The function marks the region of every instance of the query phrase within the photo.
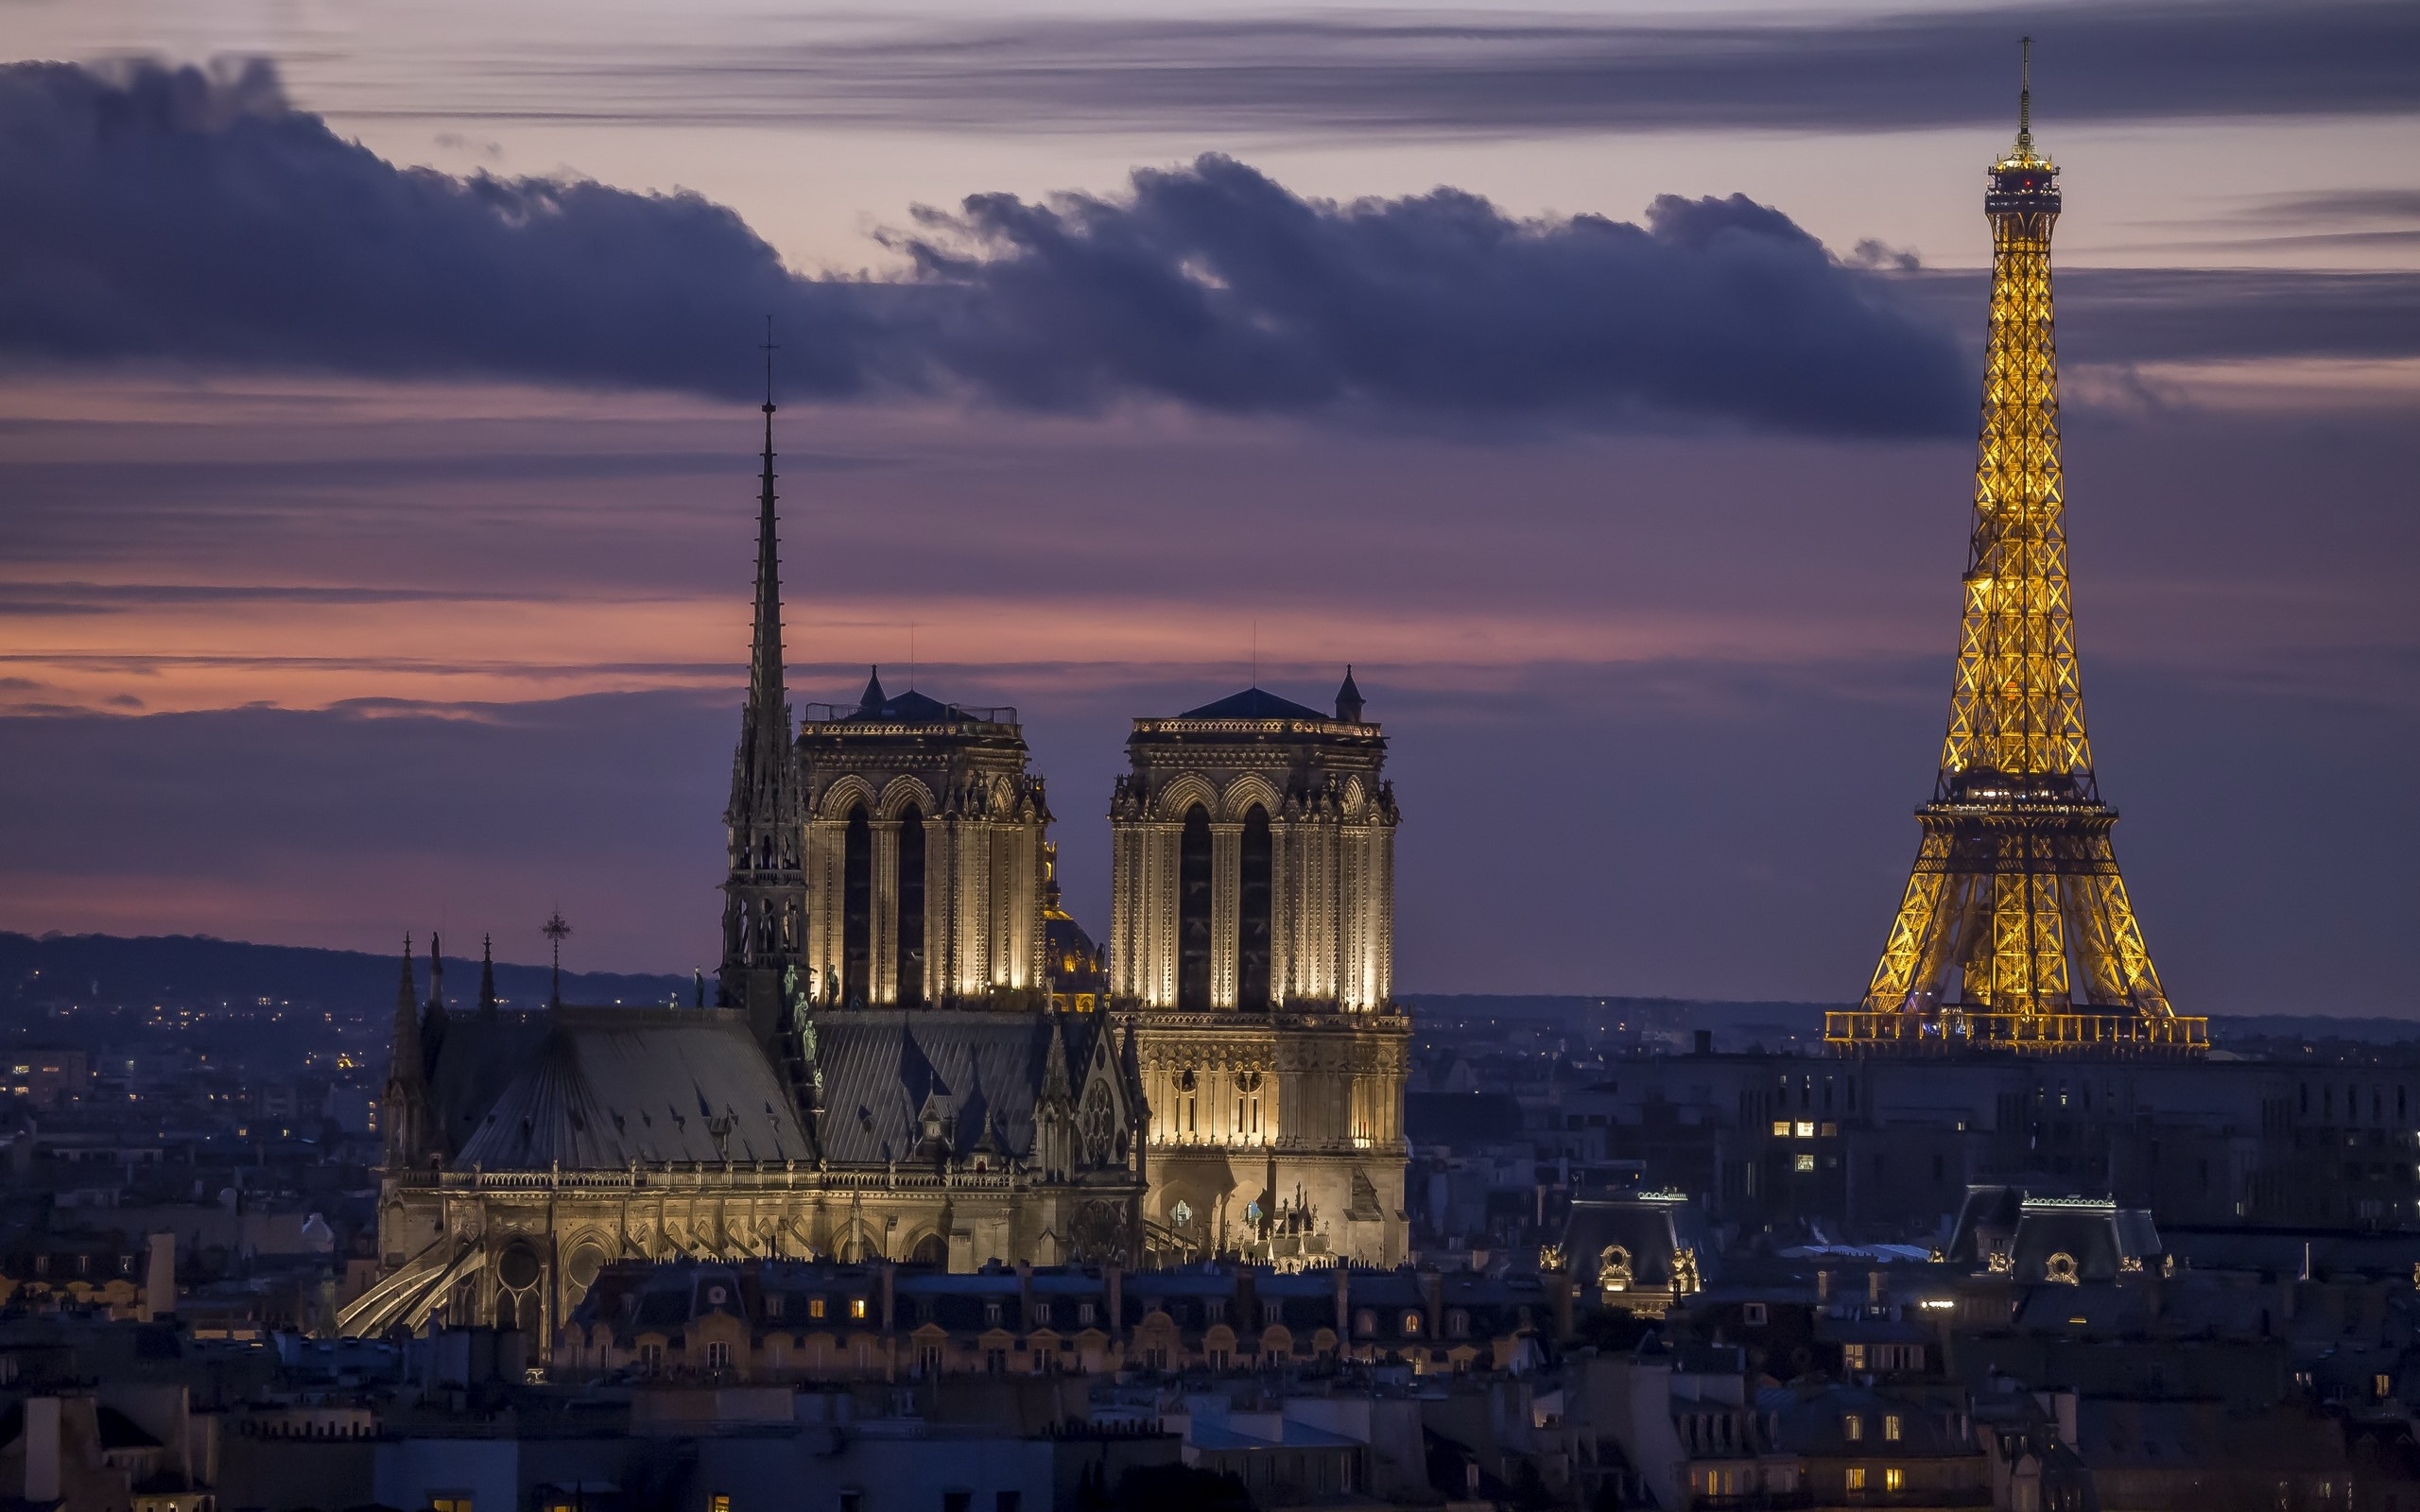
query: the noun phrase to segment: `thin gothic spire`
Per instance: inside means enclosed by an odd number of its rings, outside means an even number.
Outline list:
[[[769,316],[765,338],[766,369],[765,424],[750,683],[735,756],[729,806],[725,809],[730,867],[725,888],[723,964],[718,972],[722,1001],[748,1008],[760,1037],[774,1034],[782,1010],[781,972],[797,963],[804,902],[799,854],[803,825],[784,662],[773,442],[772,332]]]
[[[771,338],[771,317],[768,315],[766,342],[766,398],[762,407],[764,422],[759,532],[754,610],[755,621],[751,674],[750,715],[752,724],[769,724],[765,716],[783,707],[786,696],[781,619],[772,419],[776,409],[772,395],[772,353],[778,349]]]

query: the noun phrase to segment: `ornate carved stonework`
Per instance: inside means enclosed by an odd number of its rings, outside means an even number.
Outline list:
[[[1183,1253],[1227,1252],[1292,1263],[1334,1256],[1391,1265],[1405,1256],[1403,1102],[1410,1023],[1392,999],[1392,838],[1398,814],[1383,771],[1385,741],[1348,676],[1333,717],[1255,689],[1168,719],[1137,719],[1129,744],[1130,766],[1113,796],[1112,1004],[1136,1024],[1139,1081],[1148,1109],[1150,1242]]]

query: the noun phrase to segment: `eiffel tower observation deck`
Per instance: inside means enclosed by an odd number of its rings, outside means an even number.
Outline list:
[[[1935,793],[1917,812],[1923,836],[1908,886],[1860,1007],[1827,1013],[1826,1040],[1846,1051],[1917,1052],[1992,1048],[2031,1052],[2198,1055],[2206,1048],[2206,1020],[2174,1013],[2150,957],[2110,843],[2117,812],[2100,799],[2086,727],[2071,613],[2053,331],[2050,243],[2061,202],[2057,165],[2036,151],[2030,129],[2030,43],[2014,148],[1990,167],[1985,205],[1994,238],[1989,331],[1970,551],[1952,701]]]

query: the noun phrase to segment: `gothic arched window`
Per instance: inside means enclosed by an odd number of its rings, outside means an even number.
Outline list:
[[[862,804],[852,811],[846,827],[843,856],[842,961],[844,1001],[861,1005],[870,1001],[873,862],[871,826]]]
[[[1208,815],[1198,802],[1186,813],[1180,843],[1179,871],[1178,1008],[1189,1011],[1205,1011],[1211,1007],[1211,947],[1212,943],[1213,849]]]
[[[1265,1010],[1271,1005],[1270,963],[1273,850],[1269,816],[1263,807],[1254,803],[1246,816],[1241,837],[1237,932],[1237,1004],[1240,1008]]]
[[[1105,1085],[1096,1082],[1087,1094],[1080,1125],[1083,1148],[1082,1159],[1084,1164],[1096,1166],[1108,1164],[1116,1125],[1111,1096]]]
[[[921,1005],[926,997],[925,928],[926,834],[920,807],[911,803],[901,815],[898,832],[898,899],[896,995],[900,1005]]]

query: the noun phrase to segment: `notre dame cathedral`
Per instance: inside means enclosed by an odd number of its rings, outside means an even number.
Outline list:
[[[1047,799],[1012,710],[966,707],[870,682],[854,705],[807,705],[795,727],[785,686],[770,404],[767,404],[751,672],[725,818],[730,857],[716,1006],[501,1008],[484,979],[475,1008],[452,1005],[434,961],[424,1000],[406,949],[385,1102],[378,1280],[341,1314],[348,1333],[474,1321],[507,1322],[548,1338],[607,1262],[627,1259],[825,1257],[977,1268],[990,1262],[1154,1263],[1222,1254],[1283,1264],[1395,1263],[1405,1258],[1403,1096],[1410,1026],[1392,996],[1393,796],[1383,773],[1386,746],[1348,671],[1330,714],[1253,688],[1171,717],[1135,719],[1111,805],[1114,903],[1105,952],[1059,905]]]

